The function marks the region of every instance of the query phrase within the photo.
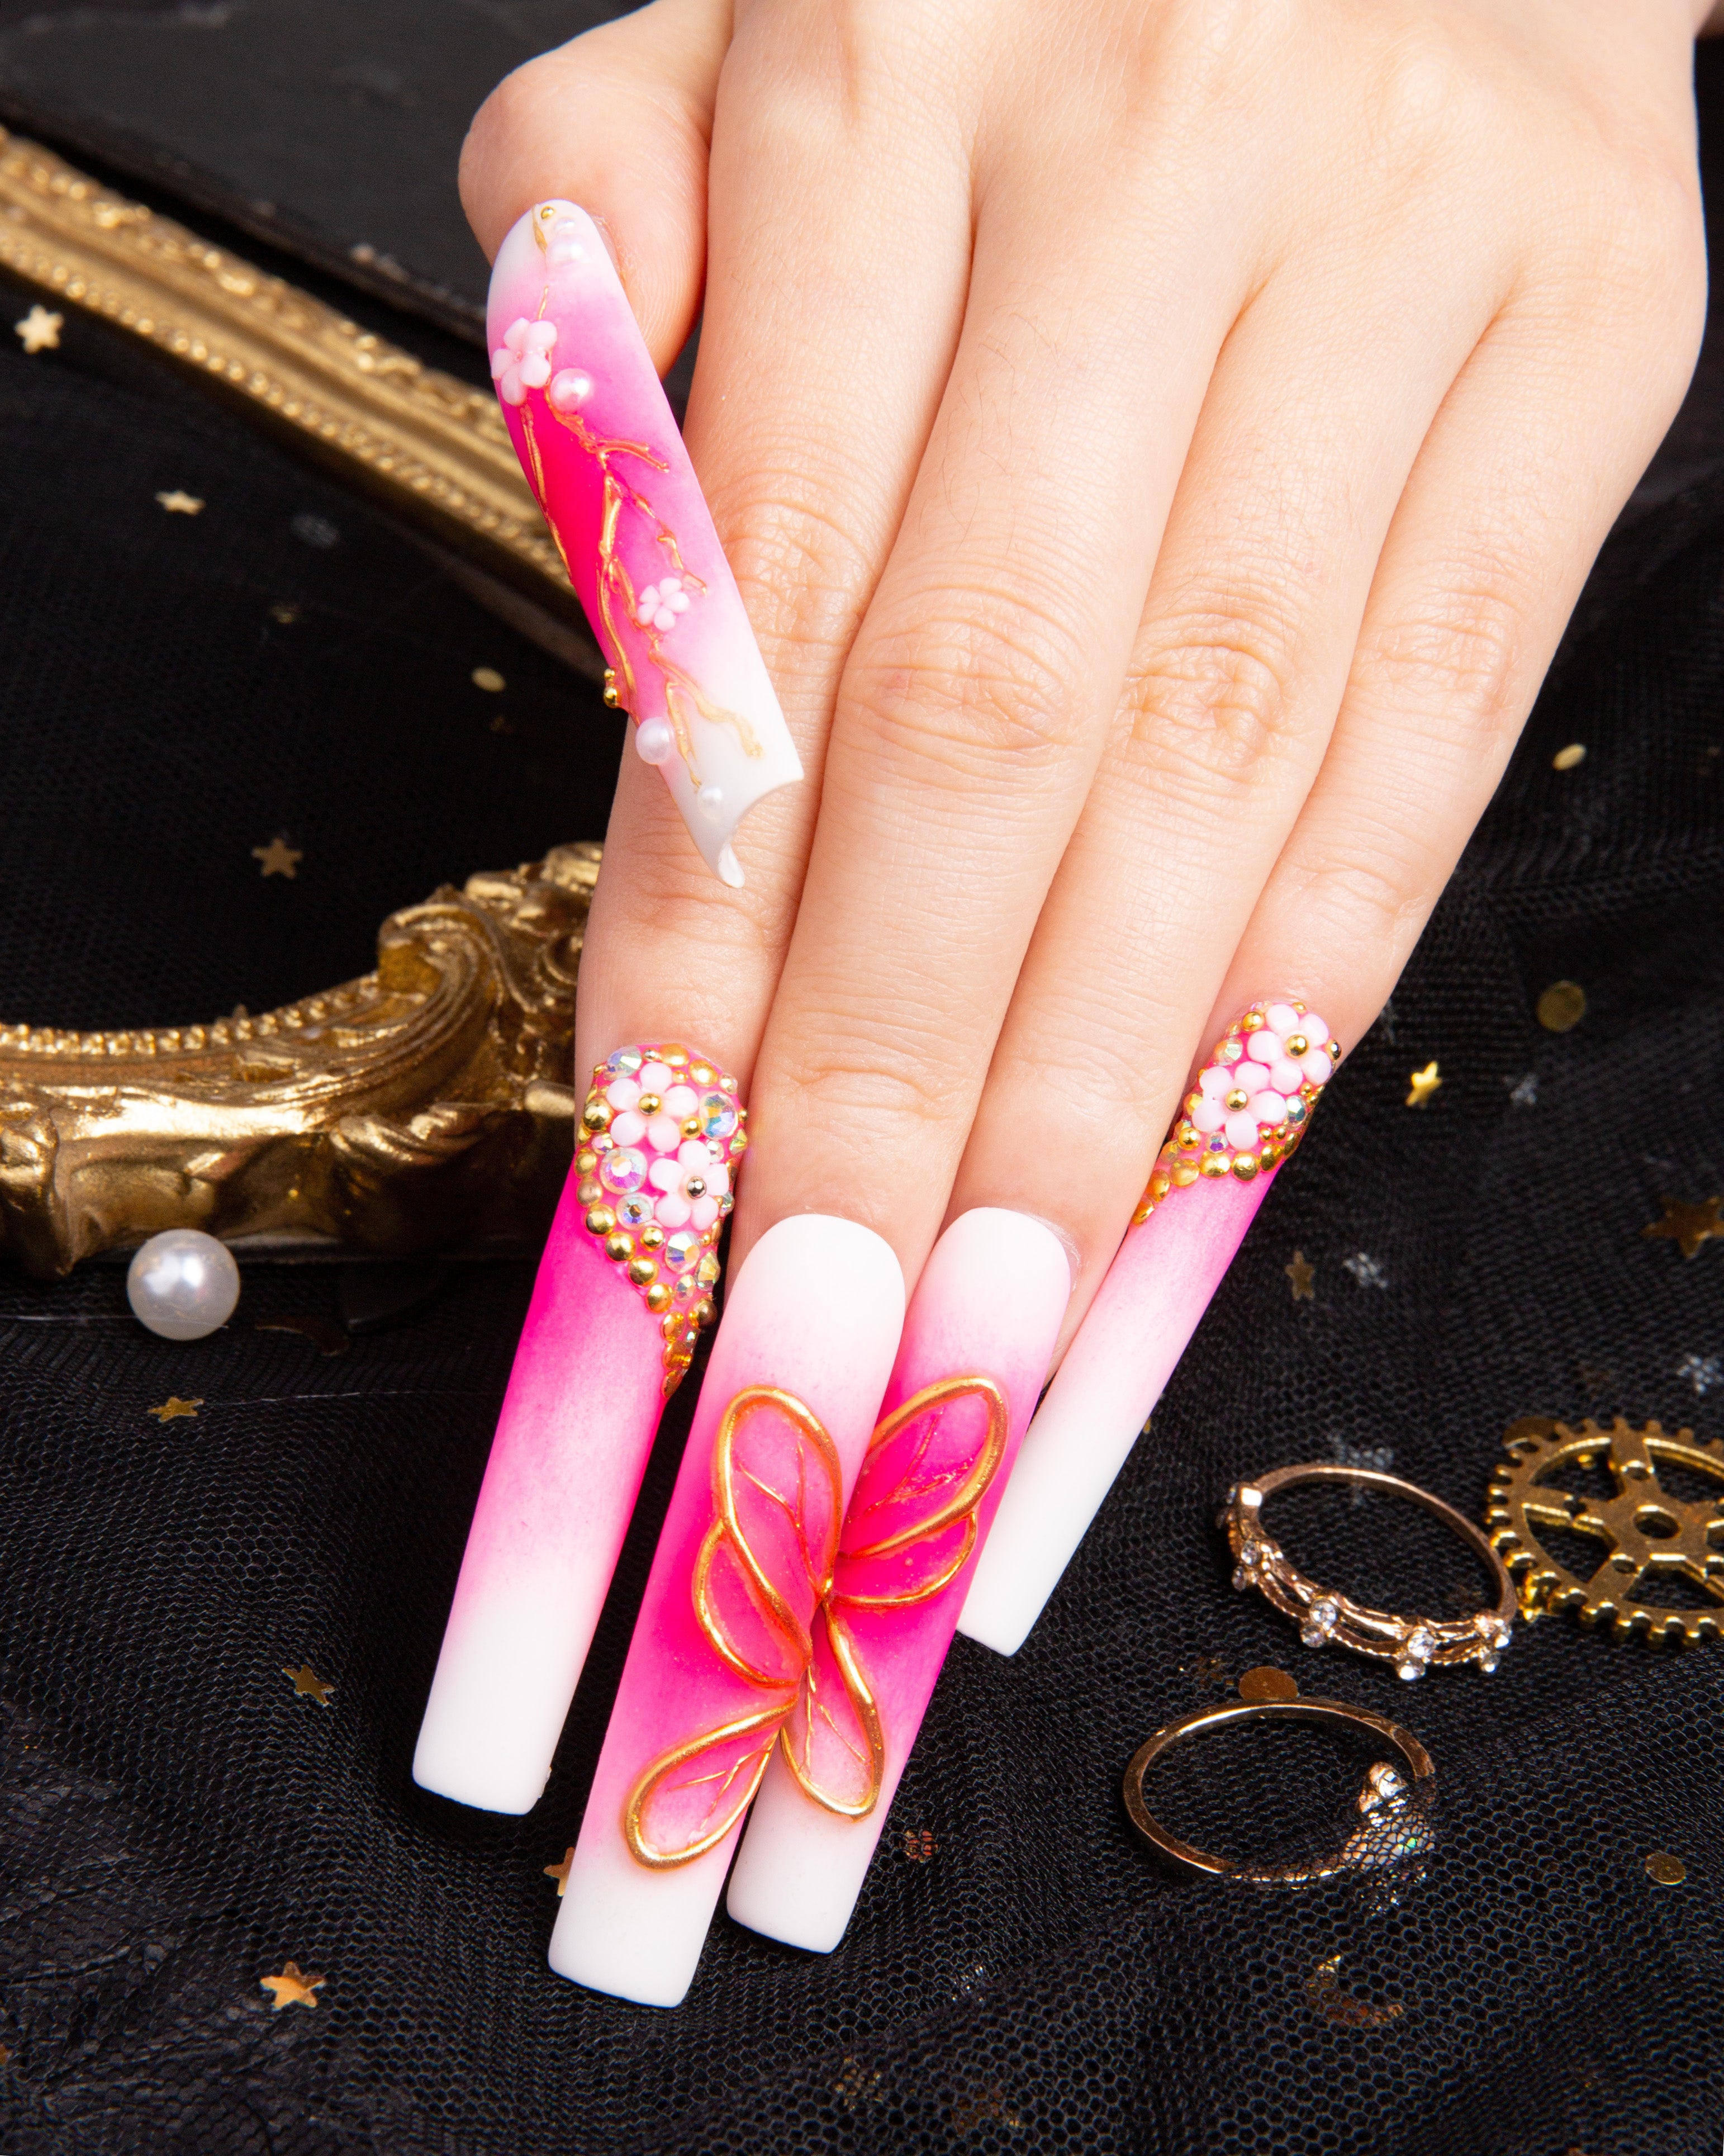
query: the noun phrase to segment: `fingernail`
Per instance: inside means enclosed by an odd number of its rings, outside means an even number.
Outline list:
[[[1260,1002],[1232,1024],[1207,1059],[1158,1158],[1133,1222],[1031,1425],[959,1620],[961,1632],[1003,1654],[1013,1654],[1028,1636],[1150,1415],[1281,1165],[1298,1144],[1342,1052],[1321,1017],[1296,997]]]
[[[608,663],[606,700],[631,712],[635,749],[662,772],[700,854],[726,884],[743,883],[732,840],[743,815],[766,794],[803,778],[802,767],[696,477],[605,242],[593,219],[573,203],[541,202],[513,226],[497,254],[489,290],[487,330],[494,379],[513,442]]]
[[[815,1622],[817,1673],[831,1664],[866,1690],[879,1734],[878,1763],[860,1776],[843,1753],[829,1761],[806,1687],[790,1715],[750,1815],[726,1897],[730,1915],[757,1932],[804,1948],[830,1953],[844,1933],[962,1609],[970,1579],[1037,1400],[1070,1295],[1072,1272],[1062,1244],[1047,1226],[1018,1212],[979,1208],[956,1220],[935,1246],[913,1296],[882,1411],[847,1511],[831,1587]]]
[[[623,1674],[550,1945],[552,1969],[585,1986],[649,2005],[677,2005],[690,1983],[747,1805],[813,1670],[832,1715],[817,1767],[845,1801],[862,1802],[879,1741],[868,1697],[832,1655],[816,1625],[837,1561],[839,1532],[890,1372],[904,1316],[903,1277],[890,1247],[874,1232],[843,1219],[811,1214],[781,1221],[760,1239],[733,1278]]]
[[[580,1122],[577,1158],[548,1236],[490,1455],[417,1748],[413,1774],[421,1786],[470,1805],[517,1815],[531,1809],[541,1794],[629,1523],[664,1402],[687,1369],[719,1276],[716,1246],[748,1137],[734,1078],[718,1063],[676,1044],[623,1047],[596,1068]]]

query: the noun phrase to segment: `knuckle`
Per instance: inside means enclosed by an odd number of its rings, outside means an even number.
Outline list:
[[[1293,727],[1294,644],[1291,627],[1269,595],[1233,593],[1184,608],[1157,622],[1140,643],[1126,695],[1134,742],[1227,783],[1249,785],[1285,743]]]
[[[749,617],[769,654],[811,650],[828,654],[849,649],[868,596],[873,568],[856,531],[838,515],[835,504],[862,491],[862,479],[835,470],[808,476],[798,485],[782,470],[744,476],[713,497],[715,517]]]
[[[1075,634],[1015,599],[1009,605],[964,593],[940,609],[946,618],[921,616],[913,634],[885,637],[854,665],[845,692],[884,755],[925,775],[967,786],[1005,772],[1028,777],[1065,761],[1088,730],[1075,684],[1080,664]]]
[[[1506,575],[1485,573],[1477,568],[1432,581],[1418,608],[1403,610],[1368,634],[1355,661],[1353,688],[1375,706],[1440,714],[1446,735],[1465,729],[1485,747],[1520,724],[1526,695],[1525,617],[1521,603],[1511,592]]]
[[[832,1142],[854,1146],[857,1132],[867,1132],[869,1150],[890,1149],[894,1133],[938,1132],[967,1122],[968,1099],[954,1081],[947,1037],[951,1014],[931,999],[898,997],[888,1018],[875,1005],[849,1013],[823,1009],[821,1026],[775,1062],[776,1120],[793,1116],[806,1132],[819,1132]]]

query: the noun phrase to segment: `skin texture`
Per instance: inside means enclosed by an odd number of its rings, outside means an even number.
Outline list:
[[[1068,1337],[1116,1248],[1195,1056],[1234,1012],[1266,992],[1305,996],[1351,1047],[1381,1008],[1500,776],[1597,548],[1677,408],[1699,346],[1706,282],[1690,84],[1696,0],[657,0],[511,76],[478,115],[462,162],[463,198],[488,249],[536,198],[569,196],[600,217],[656,361],[668,366],[705,300],[687,439],[810,782],[762,803],[738,834],[748,888],[724,891],[700,864],[655,773],[626,758],[583,963],[578,1062],[654,1034],[699,1038],[744,1079],[757,1141],[735,1219],[734,1258],[788,1214],[836,1212],[886,1236],[912,1286],[943,1222],[976,1205],[1015,1207],[1052,1224],[1075,1265]]]

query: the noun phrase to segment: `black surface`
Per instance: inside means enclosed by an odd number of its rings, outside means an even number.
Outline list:
[[[1724,1436],[1724,1244],[1692,1259],[1639,1233],[1661,1201],[1724,1189],[1724,488],[1702,377],[1686,490],[1644,497],[1603,561],[1514,765],[1382,1023],[1342,1070],[1064,1584],[1015,1661],[957,1642],[844,1944],[824,1960],[774,1947],[718,1918],[689,2002],[669,2015],[581,1993],[546,1972],[555,1862],[573,1836],[699,1372],[675,1403],[548,1791],[526,1821],[482,1819],[415,1792],[408,1761],[530,1276],[522,1265],[461,1265],[439,1297],[327,1355],[344,1306],[333,1268],[249,1266],[236,1321],[209,1342],[171,1347],[131,1321],[115,1266],[46,1288],[0,1269],[0,2138],[8,2156],[203,2151],[275,2156],[586,2156],[586,2152],[1126,2151],[1172,2156],[1714,2156],[1724,2097],[1717,2003],[1724,1981],[1724,1646],[1662,1656],[1549,1620],[1521,1634],[1496,1677],[1435,1673],[1414,1686],[1350,1658],[1310,1656],[1262,1602],[1232,1593],[1212,1516],[1229,1481],[1298,1456],[1373,1454],[1475,1515],[1506,1423],[1521,1414],[1655,1416]],[[598,831],[618,737],[591,694],[472,608],[382,522],[74,316],[59,354],[0,353],[0,1012],[84,1024],[196,1017],[321,986],[367,963],[375,919],[442,880]],[[1397,1905],[1368,1887],[1271,1895],[1175,1884],[1132,1841],[1117,1798],[1123,1763],[1147,1733],[1260,1661],[1408,1722],[1437,1759],[1439,1845]],[[1333,1843],[1351,1825],[1360,1757],[1296,1735],[1193,1752],[1159,1794],[1184,1833],[1259,1858]],[[1470,1584],[1444,1544],[1375,1501],[1291,1513],[1299,1553],[1337,1582],[1442,1604]],[[326,1978],[317,2010],[273,2012],[258,1979],[291,1959]],[[1531,1012],[1559,975],[1585,985],[1586,1019],[1553,1038]],[[296,880],[261,880],[248,850],[282,828],[306,853]],[[496,665],[523,732],[496,736],[469,668]],[[1408,1072],[1436,1056],[1445,1083],[1424,1114],[1403,1107]],[[306,1661],[337,1687],[327,1709],[295,1696],[282,1670]],[[198,520],[165,517],[150,497],[177,485],[208,499]],[[1283,1269],[1296,1248],[1316,1266],[1315,1301],[1294,1303]],[[1685,1859],[1680,1887],[1648,1880],[1651,1850]],[[321,550],[292,535],[308,511],[342,534]],[[172,1392],[203,1401],[195,1419],[151,1418]]]

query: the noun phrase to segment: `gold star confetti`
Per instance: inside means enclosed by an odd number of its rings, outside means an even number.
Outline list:
[[[14,331],[20,340],[26,353],[33,355],[42,351],[59,348],[64,316],[57,312],[51,312],[38,304],[32,306],[26,316],[14,325]]]
[[[1683,1860],[1669,1851],[1655,1851],[1648,1854],[1644,1859],[1644,1869],[1648,1876],[1660,1886],[1676,1886],[1684,1882],[1687,1876],[1687,1868]]]
[[[475,685],[487,693],[496,694],[503,692],[506,685],[505,678],[496,669],[482,665],[473,669],[470,678]]]
[[[168,513],[192,516],[200,515],[205,505],[203,500],[178,489],[157,492],[154,499]]]
[[[1662,1199],[1663,1218],[1658,1222],[1644,1226],[1640,1231],[1643,1239],[1665,1239],[1677,1241],[1686,1259],[1694,1258],[1705,1243],[1712,1239],[1724,1239],[1724,1219],[1721,1219],[1721,1198],[1715,1197],[1696,1204],[1666,1198]]]
[[[1432,1059],[1423,1070],[1409,1073],[1410,1089],[1405,1101],[1406,1106],[1422,1109],[1427,1107],[1431,1097],[1443,1083],[1437,1060]]]
[[[1585,992],[1579,983],[1564,978],[1550,984],[1538,998],[1534,1009],[1538,1024],[1546,1030],[1560,1034],[1572,1029],[1585,1016],[1588,1006]]]
[[[254,847],[251,850],[253,857],[261,864],[261,873],[265,878],[273,875],[281,875],[292,880],[296,875],[297,865],[304,857],[303,850],[289,845],[285,835],[279,834],[268,845]]]
[[[1585,744],[1577,742],[1568,745],[1556,753],[1552,761],[1552,768],[1560,773],[1565,773],[1577,767],[1584,762],[1588,752]]]
[[[326,1979],[321,1974],[301,1972],[295,1961],[288,1960],[280,1974],[264,1976],[259,1979],[261,1988],[270,1989],[273,1994],[273,2010],[278,2012],[289,2006],[296,2005],[315,2009],[319,2003],[314,1994],[324,1986]]]
[[[282,1673],[291,1681],[296,1696],[313,1698],[320,1706],[327,1707],[335,1687],[332,1683],[321,1679],[308,1663],[297,1668],[284,1666]]]
[[[566,1892],[575,1851],[572,1845],[567,1847],[563,1858],[560,1862],[542,1867],[544,1876],[557,1879],[558,1898],[562,1898]]]
[[[1315,1267],[1304,1258],[1302,1250],[1296,1250],[1290,1260],[1283,1269],[1290,1283],[1292,1299],[1296,1301],[1301,1300],[1314,1300],[1314,1281]]]
[[[178,1418],[195,1418],[198,1410],[204,1403],[201,1398],[183,1399],[172,1394],[164,1404],[145,1409],[146,1413],[155,1416],[161,1424]]]

